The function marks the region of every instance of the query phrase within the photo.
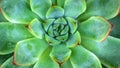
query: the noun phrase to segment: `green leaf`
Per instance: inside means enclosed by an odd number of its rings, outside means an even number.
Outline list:
[[[70,60],[67,60],[67,61],[61,64],[60,67],[61,68],[73,68],[72,64],[71,64]]]
[[[57,0],[57,5],[62,7],[63,8],[64,8],[65,0]]]
[[[71,34],[66,42],[67,47],[71,48],[72,47],[76,47],[74,46],[80,45],[81,41],[81,37],[79,32],[78,31],[73,34]]]
[[[39,58],[44,51],[48,46],[47,42],[43,39],[32,38],[30,39],[24,40],[17,43],[15,50],[14,56],[14,60],[15,64],[23,66],[28,66],[33,64],[39,60]]]
[[[61,42],[57,40],[52,37],[51,37],[46,34],[45,33],[46,42],[47,40],[48,44],[54,46],[60,44]]]
[[[7,22],[7,21],[4,17],[1,12],[1,9],[0,12],[0,22]]]
[[[30,0],[30,3],[32,11],[36,13],[38,15],[40,15],[38,16],[42,19],[46,19],[46,14],[51,5],[52,5],[51,0]]]
[[[85,0],[65,0],[65,5],[64,6],[65,12],[65,16],[68,17],[76,18],[86,10],[86,5]]]
[[[102,42],[100,41],[102,41],[107,37],[111,30],[111,24],[103,18],[98,16],[95,16],[91,17],[87,20],[79,24],[78,31],[80,32],[81,36],[82,37],[94,39],[94,40]]]
[[[52,32],[54,32],[52,26],[50,26],[47,32],[47,33],[50,37],[54,37],[54,33]]]
[[[60,35],[63,35],[68,33],[69,31],[69,26],[67,25],[63,27],[63,30],[61,27],[62,32],[61,30]]]
[[[118,2],[119,4],[118,0],[113,0],[115,1],[111,0],[86,0],[87,6],[87,7],[86,11],[78,18],[83,21],[84,20],[92,16],[101,16],[107,19],[110,19],[114,17],[118,14],[119,11],[118,6],[119,8]]]
[[[55,18],[59,18],[63,16],[64,14],[64,9],[58,6],[51,6],[48,10],[46,16],[46,18],[54,19]]]
[[[12,57],[10,58],[6,61],[4,62],[0,68],[33,68],[33,66],[17,66],[12,63],[12,59],[14,59]]]
[[[65,35],[57,36],[56,39],[62,42],[64,42],[69,38],[69,34],[67,32]]]
[[[29,29],[32,34],[36,37],[42,39],[44,36],[45,32],[43,28],[42,23],[37,19],[33,19],[31,23],[29,25]]]
[[[47,33],[50,37],[54,37],[54,33],[52,32],[54,32],[52,26],[50,26],[47,32]]]
[[[68,22],[68,24],[70,28],[70,32],[73,34],[77,29],[77,21],[75,19],[68,17],[66,17],[66,18]]]
[[[37,62],[33,68],[59,68],[59,65],[51,59],[49,55],[51,51],[52,48],[50,47],[48,47],[42,54],[40,57],[39,61]]]
[[[45,31],[49,31],[48,30],[50,26],[51,24],[52,26],[52,22],[53,23],[55,19],[48,19],[44,22],[46,23],[43,23],[43,24]]]
[[[57,0],[50,0],[52,1],[52,5],[57,5]]]
[[[100,59],[103,64],[109,68],[119,68],[120,64],[120,39],[115,38],[111,36],[108,36],[108,37],[105,41],[101,42],[97,42],[94,40],[89,39],[85,38],[87,39],[82,39],[83,42],[82,43],[83,46],[87,49],[91,51],[95,54],[96,54],[96,56]]]
[[[58,45],[53,47],[52,52],[51,50],[50,56],[52,59],[58,63],[62,63],[66,61],[70,58],[71,54],[71,50],[66,47],[65,44],[60,44]]]
[[[26,0],[9,0],[5,1],[7,0],[2,0],[0,4],[1,4],[2,12],[5,18],[9,21],[13,23],[16,23],[27,24],[33,19],[36,17],[38,17],[30,10],[29,5],[28,5]]]
[[[115,38],[120,38],[120,12],[119,15],[118,14],[115,18],[108,20],[113,24],[113,28],[110,34],[112,36],[117,37]]]
[[[73,68],[102,68],[101,65],[101,64],[98,58],[92,53],[81,46],[76,46],[78,47],[72,48],[72,54],[70,60],[72,64]]]
[[[8,54],[6,55],[0,55],[0,66],[10,57],[14,54]]]
[[[65,24],[63,25],[67,24],[67,21],[63,18],[59,18],[57,19],[56,19],[54,23],[57,24]]]
[[[1,38],[0,43],[0,54],[8,54],[13,52],[14,50],[14,48],[16,44],[18,41],[32,37],[32,36],[28,31],[23,25],[13,24],[9,22],[1,22],[0,25],[0,40]]]

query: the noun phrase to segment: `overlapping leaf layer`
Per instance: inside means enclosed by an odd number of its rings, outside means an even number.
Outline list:
[[[119,11],[120,5],[120,0],[1,0],[0,3],[0,68],[102,68],[102,65],[109,68],[119,68],[120,66],[120,28],[119,30],[120,24],[120,15]]]

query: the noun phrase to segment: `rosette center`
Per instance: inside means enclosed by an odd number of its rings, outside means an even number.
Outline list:
[[[67,22],[68,21],[63,18],[59,18],[57,19],[50,25],[48,29],[47,34],[55,39],[60,41],[63,42],[67,40],[68,39],[69,31],[69,27],[67,23]]]

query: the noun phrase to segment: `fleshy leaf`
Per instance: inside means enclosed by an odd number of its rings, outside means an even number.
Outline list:
[[[68,60],[59,66],[61,67],[59,68],[73,68],[72,64],[71,64],[70,60]]]
[[[120,38],[120,12],[119,15],[114,18],[109,20],[113,25],[113,28],[110,34],[112,36],[117,37],[115,38]]]
[[[39,57],[48,46],[49,46],[45,40],[43,39],[32,38],[30,39],[24,40],[17,43],[15,50],[14,57],[14,61],[16,65],[26,66],[29,65],[33,64],[39,60]]]
[[[67,32],[67,34],[56,37],[56,39],[62,42],[64,42],[69,38],[69,34]]]
[[[52,22],[53,23],[55,19],[48,19],[44,22],[46,23],[43,23],[43,25],[46,32],[50,26],[51,24],[52,26]]]
[[[70,35],[67,41],[66,42],[67,47],[72,48],[70,47],[74,47],[80,44],[81,43],[81,39],[80,34],[78,31],[75,33]]]
[[[13,58],[12,57],[10,58],[1,65],[0,68],[33,68],[33,66],[17,66],[13,64],[12,65],[12,60]]]
[[[77,29],[77,21],[72,18],[68,17],[66,18],[68,22],[68,24],[70,27],[70,32],[73,34]]]
[[[63,9],[64,7],[65,0],[57,0],[57,5],[62,7]]]
[[[61,35],[65,34],[69,32],[69,26],[65,26],[63,30],[61,31],[60,35]]]
[[[13,52],[14,50],[14,48],[16,44],[18,41],[32,37],[32,36],[28,31],[23,25],[13,24],[9,22],[1,22],[0,25],[0,40],[1,38],[0,43],[0,54],[8,54]]]
[[[65,16],[68,17],[76,18],[86,10],[86,5],[85,0],[65,0],[65,5],[64,6],[65,12]]]
[[[0,4],[1,4],[2,7],[1,8],[3,14],[6,19],[11,22],[14,23],[28,24],[30,21],[36,17],[37,17],[30,9],[28,6],[29,6],[26,1],[27,0],[2,0]]]
[[[32,21],[29,25],[29,29],[32,34],[36,37],[42,39],[44,35],[45,32],[43,28],[42,23],[37,19],[36,19],[32,20]]]
[[[86,0],[87,8],[85,12],[79,17],[80,20],[84,20],[92,16],[101,16],[107,19],[110,19],[114,17],[118,14],[119,10],[119,6],[118,2],[119,4],[118,0],[113,0],[115,1],[111,0]]]
[[[59,65],[51,59],[49,55],[51,51],[52,48],[50,47],[48,47],[42,54],[39,60],[35,65],[33,68],[59,68]]]
[[[111,29],[112,28],[110,23],[103,18],[98,16],[94,16],[85,21],[79,24],[78,31],[80,32],[81,36],[82,37],[94,39],[97,41],[101,41],[100,42],[104,40],[108,35],[110,33]]]
[[[70,58],[71,54],[71,50],[66,47],[65,44],[60,44],[58,45],[53,47],[51,54],[50,52],[50,57],[55,61],[58,63],[62,63],[66,61]]]
[[[120,51],[120,39],[115,38],[111,36],[108,36],[108,37],[105,41],[101,42],[96,42],[95,40],[87,39],[81,39],[83,40],[82,45],[87,49],[91,51],[100,59],[103,64],[109,68],[119,68],[120,64],[120,53],[119,55]]]
[[[47,41],[49,45],[53,45],[53,46],[61,43],[61,42],[51,37],[46,34],[45,35],[46,41]]]
[[[46,18],[54,19],[55,18],[59,18],[63,16],[64,14],[64,9],[58,6],[51,6],[48,10],[46,16]]]
[[[0,66],[10,57],[14,54],[8,54],[6,55],[0,55]]]
[[[50,0],[52,1],[52,5],[57,5],[57,0]]]
[[[1,8],[0,11],[0,22],[7,22],[7,21],[4,17],[1,12]]]
[[[82,45],[80,46],[78,46],[74,48],[72,48],[72,54],[70,60],[72,64],[73,68],[102,68],[101,65],[100,61],[99,60],[94,54],[82,47]]]
[[[52,4],[51,0],[30,0],[30,3],[32,11],[36,13],[36,14],[40,16],[41,19],[46,19],[46,14],[48,10]]]
[[[50,37],[54,37],[53,28],[51,27],[50,26],[47,32],[47,33]]]
[[[57,21],[56,19],[54,23],[57,24],[65,24],[63,25],[67,24],[66,20],[63,18],[58,18]]]

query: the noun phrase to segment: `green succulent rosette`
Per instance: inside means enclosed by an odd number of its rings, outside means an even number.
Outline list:
[[[119,5],[120,1],[118,0],[65,0],[1,0],[0,3],[0,9],[1,7],[0,14],[0,68],[100,68],[104,67],[113,68],[119,68],[120,66],[120,28],[119,30],[120,24],[120,20]]]

